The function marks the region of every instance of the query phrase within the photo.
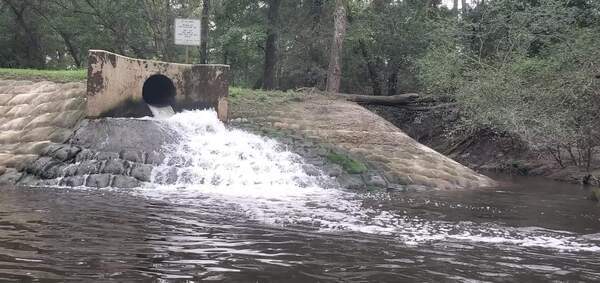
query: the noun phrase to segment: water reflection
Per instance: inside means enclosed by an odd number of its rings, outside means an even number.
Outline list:
[[[445,237],[412,244],[403,237],[410,234],[375,234],[337,230],[324,231],[299,224],[275,225],[250,217],[243,208],[224,201],[220,203],[202,201],[179,203],[140,196],[129,191],[2,188],[0,192],[0,281],[41,279],[45,281],[134,280],[166,279],[173,280],[214,280],[247,282],[286,281],[296,282],[325,281],[455,281],[479,280],[496,281],[571,280],[600,281],[600,260],[596,251],[551,249],[541,246],[525,246],[503,241],[495,243]],[[517,186],[493,190],[458,192],[377,194],[363,196],[365,209],[371,207],[421,219],[427,225],[439,225],[433,228],[478,229],[487,234],[493,227],[506,238],[535,234],[572,237],[587,244],[599,245],[600,213],[594,204],[583,201],[584,193],[562,185],[557,188],[525,188]]]

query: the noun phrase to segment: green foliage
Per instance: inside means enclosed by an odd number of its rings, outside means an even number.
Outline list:
[[[1,0],[0,5],[0,60],[0,67],[53,68],[59,69],[84,67],[88,49],[103,49],[134,57],[159,59],[182,62],[184,56],[182,48],[175,48],[173,41],[173,22],[176,17],[189,17],[198,14],[199,1],[191,0],[169,0],[168,6],[165,1],[141,0],[116,1],[111,0]]]
[[[600,11],[596,6],[596,13],[583,13],[591,7],[576,7],[559,0],[550,0],[527,2],[512,0],[496,0],[479,7],[462,22],[446,27],[419,63],[420,76],[430,94],[453,99],[461,106],[465,125],[469,128],[488,128],[517,135],[534,149],[551,153],[562,166],[565,155],[573,163],[589,170],[592,152],[600,143],[600,134],[594,125],[599,125],[600,93],[600,52],[597,47],[600,43],[598,26],[587,26],[580,24],[596,21]],[[582,21],[581,15],[592,17]]]
[[[335,0],[282,1],[279,13],[280,21],[278,27],[269,27],[266,20],[267,8],[266,1],[241,0],[128,0],[0,0],[0,67],[65,69],[86,67],[87,49],[103,49],[134,57],[179,62],[184,60],[185,48],[173,45],[173,20],[178,17],[200,17],[203,2],[210,1],[208,51],[208,62],[231,65],[230,81],[233,85],[249,88],[261,85],[265,55],[266,30],[272,28],[278,31],[277,47],[276,86],[284,90],[306,87],[324,88],[327,76]],[[425,5],[425,1],[377,1],[347,0],[349,28],[344,52],[342,88],[346,92],[373,92],[375,83],[384,91],[380,94],[418,90],[420,83],[415,75],[415,62],[431,40],[430,33],[434,30],[431,21],[444,9]],[[192,62],[197,62],[200,56],[196,48],[191,48]],[[366,71],[370,65],[373,74]]]
[[[549,152],[562,165],[565,158],[582,167],[589,167],[589,160],[600,143],[599,123],[600,92],[600,1],[572,0],[500,0],[474,1],[465,13],[452,12],[440,5],[441,1],[346,0],[348,29],[344,44],[342,80],[342,92],[385,95],[407,92],[426,92],[440,100],[453,100],[461,107],[464,129],[484,128],[515,134],[533,148]],[[173,20],[178,17],[200,17],[204,1],[190,0],[0,0],[0,67],[43,69],[84,69],[88,49],[104,49],[134,57],[183,62],[185,51],[173,44]],[[208,62],[231,65],[230,81],[232,85],[248,88],[262,85],[267,30],[277,30],[276,86],[282,90],[291,90],[301,87],[323,88],[326,80],[333,27],[334,0],[282,1],[276,26],[267,26],[267,1],[241,0],[210,0],[208,51]],[[264,92],[231,88],[231,100],[242,109],[245,100],[257,100],[265,107],[286,100],[301,99],[295,92]],[[39,75],[38,71],[20,71],[18,76],[70,80],[84,79],[83,71]],[[192,47],[192,61],[197,62],[200,53]],[[4,77],[18,71],[4,71]]]
[[[265,12],[265,6],[256,1],[244,0],[234,0],[232,1],[214,1],[213,5],[214,9],[213,13],[214,25],[209,34],[210,39],[209,43],[214,49],[210,57],[211,61],[230,65],[232,72],[231,81],[233,85],[244,87],[252,87],[261,76],[263,54],[260,48],[264,43],[266,36],[266,30],[263,15]]]
[[[366,165],[346,155],[331,151],[327,156],[327,159],[331,162],[340,165],[347,173],[354,174],[359,174],[363,173],[367,171]]]
[[[346,41],[347,45],[345,57],[354,59],[345,61],[345,81],[356,83],[360,86],[345,86],[351,92],[352,88],[361,87],[363,92],[372,93],[376,95],[392,95],[405,92],[416,92],[420,86],[415,70],[417,59],[420,58],[432,40],[431,36],[435,28],[434,21],[436,15],[432,11],[438,11],[426,5],[426,1],[374,1],[365,3],[361,6],[352,8],[352,20]]]
[[[456,38],[443,33],[454,33],[455,31],[449,29],[454,28],[455,23],[448,21],[443,21],[438,30],[440,34],[436,41],[421,58],[417,60],[418,75],[421,82],[428,93],[436,95],[441,98],[455,93],[461,85],[460,84],[466,74],[469,66],[463,58],[464,54],[458,50],[459,43]]]
[[[15,79],[42,80],[46,80],[58,82],[70,82],[85,81],[87,76],[87,71],[82,69],[78,70],[45,70],[23,69],[14,69],[0,68],[0,78]]]

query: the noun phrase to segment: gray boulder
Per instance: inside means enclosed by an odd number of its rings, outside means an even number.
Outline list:
[[[140,181],[135,178],[127,176],[117,175],[116,177],[115,175],[112,185],[113,187],[122,188],[132,188],[139,187],[140,185]]]
[[[109,174],[93,174],[88,177],[85,185],[88,187],[103,188],[108,187],[110,184],[111,175]]]

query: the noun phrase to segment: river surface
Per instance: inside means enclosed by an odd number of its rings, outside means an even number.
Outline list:
[[[182,127],[181,142],[166,149],[169,155],[164,165],[156,168],[151,183],[135,189],[45,188],[0,187],[0,281],[87,282],[118,281],[198,282],[203,281],[247,282],[473,282],[600,281],[600,207],[586,199],[587,190],[575,185],[561,184],[533,178],[513,179],[496,176],[505,182],[499,187],[459,191],[385,192],[355,192],[339,189],[323,177],[306,175],[301,169],[302,160],[273,141],[222,126],[211,113],[189,113],[169,122],[171,127]],[[165,173],[175,167],[175,184]]]
[[[142,195],[135,191],[45,188],[15,188],[5,187],[0,189],[0,281],[23,280],[124,281],[162,279],[177,281],[217,280],[246,282],[381,281],[460,281],[479,280],[492,282],[566,280],[600,281],[600,208],[585,200],[583,191],[576,186],[537,181],[508,187],[460,192],[409,193],[381,193],[357,195],[364,205],[397,214],[399,222],[391,222],[363,232],[351,229],[323,230],[309,224],[276,224],[249,216],[245,210],[234,203],[207,201],[207,197],[181,192],[159,199]],[[383,227],[394,227],[389,232]]]

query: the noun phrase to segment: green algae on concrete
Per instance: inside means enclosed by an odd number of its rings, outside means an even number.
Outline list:
[[[327,156],[327,159],[331,162],[340,165],[347,173],[354,174],[359,174],[363,173],[367,171],[367,166],[364,164],[346,155],[331,151]]]

